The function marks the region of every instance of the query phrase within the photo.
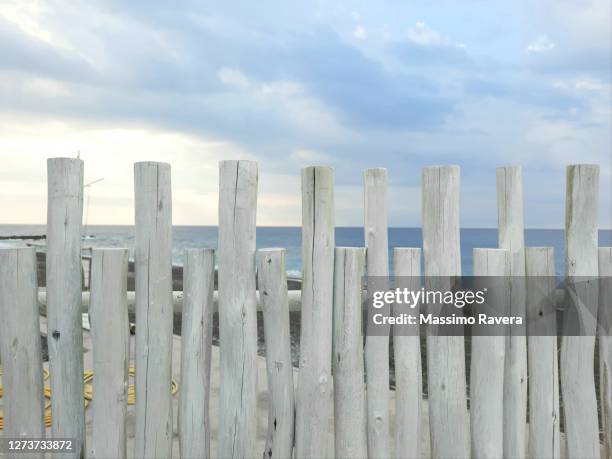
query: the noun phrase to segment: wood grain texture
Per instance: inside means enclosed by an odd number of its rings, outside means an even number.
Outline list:
[[[135,356],[136,376],[135,381],[136,401],[135,454],[136,459],[156,457],[171,458],[173,432],[171,387],[172,367],[172,331],[173,321],[171,259],[172,243],[172,222],[171,167],[166,163],[141,162],[134,165],[135,181],[135,275],[136,297],[136,331]]]
[[[335,249],[334,292],[334,309],[338,324],[334,324],[336,345],[333,358],[334,380],[335,457],[345,459],[369,457],[366,430],[366,397],[364,381],[364,359],[362,325],[362,290],[361,286],[365,262],[365,250],[361,248],[352,248],[340,247]]]
[[[43,421],[44,409],[43,382],[39,314],[36,296],[37,288],[35,248],[1,248],[0,253],[0,313],[2,317],[0,324],[0,353],[2,357],[3,412],[4,418],[4,436],[8,438],[45,438],[45,429]],[[44,454],[30,454],[16,453],[7,457],[14,458],[22,458],[26,457],[42,459]]]
[[[333,169],[326,167],[306,167],[301,171],[302,193],[302,265],[303,275],[299,377],[297,393],[296,432],[296,458],[326,458],[333,455],[329,441],[332,410],[331,364],[332,356],[332,323],[334,252],[335,241],[334,232],[334,182]]]
[[[594,458],[600,456],[598,418],[593,366],[596,326],[596,319],[590,311],[597,311],[597,298],[594,289],[586,289],[586,278],[594,279],[598,275],[597,234],[597,214],[599,179],[599,167],[588,165],[573,165],[567,167],[566,205],[566,274],[570,280],[575,280],[578,294],[587,304],[579,308],[572,308],[566,315],[567,323],[581,323],[583,330],[582,336],[563,336],[561,347],[561,358],[560,365],[562,394],[564,405],[564,416],[568,458]]]
[[[257,349],[256,287],[255,283],[256,217],[258,178],[258,166],[254,161],[220,161],[219,202],[219,232],[218,255],[219,287],[220,367],[220,402],[222,407],[219,428],[219,455],[225,458],[238,458],[253,457],[256,447],[257,369],[256,365]]]
[[[470,457],[469,419],[467,409],[464,337],[460,336],[437,336],[434,329],[427,327],[427,355],[431,445],[433,457],[439,458],[454,457]],[[431,279],[431,276],[449,276],[449,280],[443,285],[437,285],[436,288],[450,288],[450,277],[461,275],[459,224],[459,166],[435,166],[423,168],[422,181],[423,247],[425,275]]]
[[[69,457],[81,458],[85,450],[85,427],[84,406],[82,394],[84,389],[83,374],[81,295],[82,268],[81,261],[81,236],[83,205],[83,162],[77,159],[61,158],[52,158],[47,161],[48,189],[47,220],[47,246],[46,271],[49,362],[51,391],[53,399],[52,408],[52,433],[55,438],[76,438],[78,443]]]
[[[129,326],[126,296],[127,287],[128,249],[92,249],[91,285],[91,302],[90,311],[93,352],[93,369],[94,373],[93,388],[94,397],[92,401],[92,426],[93,430],[91,452],[92,457],[101,459],[110,458],[127,458],[126,448],[127,434],[126,427],[129,351]]]
[[[604,458],[612,457],[612,247],[600,247],[598,251],[598,266],[600,279],[599,284],[599,370],[600,392],[602,425],[604,449]]]
[[[389,336],[384,336],[369,334],[366,336],[365,355],[367,394],[367,410],[368,454],[369,458],[390,458],[389,410]],[[367,251],[367,268],[368,276],[387,277],[389,272],[387,211],[387,170],[382,168],[364,170],[364,238]]]
[[[185,261],[183,273],[184,303],[182,314],[181,343],[181,389],[179,395],[179,410],[178,414],[179,444],[182,458],[193,459],[210,458],[210,428],[209,409],[212,335],[212,318],[215,262],[215,254],[213,249],[186,249],[185,254]]]
[[[485,325],[484,335],[473,333],[471,345],[470,402],[470,411],[472,450],[472,459],[498,459],[503,457],[504,435],[504,397],[505,337],[502,326]],[[510,299],[510,253],[503,249],[473,249],[474,277],[495,277],[494,288],[489,287],[486,296],[486,304],[499,314],[506,310]],[[480,291],[487,287],[486,279],[476,279],[475,289]],[[507,278],[507,282],[503,282],[503,278]]]
[[[524,317],[526,296],[525,287],[525,261],[524,238],[522,169],[516,165],[512,167],[498,167],[496,171],[497,177],[497,194],[499,247],[509,251],[511,264],[512,284],[509,314]],[[524,458],[526,453],[527,379],[527,343],[525,325],[511,327],[506,340],[504,392],[504,457],[509,459],[514,458]]]
[[[258,251],[258,283],[262,305],[263,313],[269,400],[268,425],[265,450],[263,454],[263,458],[291,458],[293,453],[295,409],[293,371],[291,353],[288,300],[285,258],[285,249],[263,249]]]
[[[396,418],[395,445],[396,458],[416,459],[421,457],[422,394],[422,370],[420,341],[418,324],[411,330],[403,330],[402,326],[395,325],[393,332],[393,342],[395,373],[395,414]],[[421,260],[421,250],[417,248],[394,248],[394,270],[395,276],[405,278],[402,282],[402,287],[409,283],[411,289],[416,291],[420,288]],[[419,306],[416,307],[415,314],[419,314]]]
[[[554,299],[555,280],[554,249],[546,247],[526,248],[527,302],[528,316],[530,320],[528,341],[529,383],[529,430],[528,457],[556,459],[560,457],[560,426],[559,387],[556,305]]]

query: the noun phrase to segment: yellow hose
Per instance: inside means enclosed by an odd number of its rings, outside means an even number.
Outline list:
[[[89,403],[93,398],[93,386],[91,383],[94,376],[93,370],[84,370],[84,401],[86,409],[89,405]],[[44,387],[45,405],[45,412],[44,421],[46,427],[51,427],[52,423],[51,412],[51,391],[50,387],[46,386]],[[129,385],[127,401],[128,405],[134,405],[136,401],[134,385]],[[171,380],[171,394],[174,395],[178,392],[178,385],[174,379]],[[135,367],[131,364],[128,371],[129,377],[135,377]],[[0,430],[4,429],[4,422],[3,411],[0,410]],[[44,381],[48,380],[49,376],[49,372],[47,369],[43,369]],[[1,383],[0,385],[0,399],[3,394],[3,388]],[[2,367],[0,367],[0,375],[4,374],[3,373]]]

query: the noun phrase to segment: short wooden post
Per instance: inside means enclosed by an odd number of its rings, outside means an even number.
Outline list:
[[[390,458],[389,412],[389,336],[368,335],[366,338],[365,361],[367,377],[367,412],[368,454],[369,458]],[[365,218],[364,227],[365,233],[364,238],[367,251],[367,268],[368,276],[375,276],[386,277],[389,273],[387,213],[387,170],[382,168],[364,170],[364,214]]]
[[[603,438],[604,442],[604,453],[603,457],[612,457],[612,247],[601,247],[598,252],[600,281],[599,282],[599,317],[600,330],[599,337],[599,372],[601,409]]]
[[[366,398],[364,382],[364,360],[362,326],[362,291],[361,284],[364,273],[365,250],[361,248],[349,248],[341,247],[335,249],[334,292],[334,306],[339,323],[335,330],[335,341],[336,345],[333,358],[334,382],[335,458],[368,458],[366,427]]]
[[[295,409],[293,372],[291,352],[287,285],[285,261],[285,249],[263,249],[258,251],[258,283],[263,312],[269,401],[270,405],[268,413],[268,427],[265,450],[263,454],[263,458],[291,458],[293,450]]]
[[[150,162],[135,163],[135,275],[136,297],[136,345],[135,354],[136,370],[135,387],[136,399],[135,458],[140,459],[155,457],[171,457],[173,432],[171,387],[172,369],[172,331],[173,323],[171,263],[172,229],[171,169],[169,164]]]
[[[588,295],[582,295],[582,300],[593,304],[588,304],[568,313],[580,315],[567,318],[573,323],[582,323],[582,336],[563,336],[561,347],[561,387],[564,406],[564,415],[568,457],[577,458],[600,457],[598,417],[593,367],[596,326],[596,317],[591,314],[597,310],[597,297],[592,290]],[[566,273],[569,279],[577,282],[576,287],[580,289],[586,286],[585,280],[589,278],[594,279],[598,274],[598,261],[597,248],[598,234],[597,209],[598,199],[599,167],[590,165],[573,165],[567,167],[566,212]]]
[[[406,330],[404,326],[394,325],[393,336],[394,361],[395,365],[395,402],[396,406],[395,439],[395,454],[397,458],[416,459],[421,457],[422,390],[422,372],[419,327],[417,323],[411,330]],[[394,273],[396,278],[400,279],[401,285],[416,291],[420,289],[421,257],[421,250],[417,248],[394,248]],[[418,317],[419,311],[418,304],[413,313]]]
[[[504,326],[480,325],[488,328],[482,335],[476,334],[472,335],[471,352],[470,397],[470,411],[472,446],[472,457],[476,459],[484,458],[495,459],[504,457],[503,450],[504,418],[503,414],[504,404],[503,394],[504,390],[505,341]],[[495,288],[489,288],[486,294],[486,304],[499,314],[505,315],[510,292],[510,253],[503,249],[474,249],[474,277],[496,277],[492,284]],[[486,286],[486,280],[476,279],[476,283]],[[505,283],[503,278],[508,278],[507,288],[503,288]]]
[[[93,418],[92,424],[93,430],[91,451],[94,458],[126,458],[126,424],[129,354],[129,328],[127,304],[128,249],[93,249],[92,254],[90,315],[93,350],[93,369],[94,373],[93,388],[94,397],[92,402]]]
[[[2,357],[3,376],[2,380],[3,388],[4,436],[8,438],[45,438],[43,384],[39,314],[37,300],[37,286],[35,248],[2,248],[0,252],[0,319],[0,353]],[[18,458],[22,454],[14,454],[8,456]],[[44,458],[42,453],[31,457]]]
[[[302,170],[302,257],[303,271],[300,358],[300,365],[297,398],[296,427],[296,457],[301,458],[319,457],[324,458],[331,455],[329,437],[332,409],[331,363],[332,357],[332,322],[334,251],[335,242],[334,231],[334,188],[333,169],[325,167],[307,167]]]
[[[555,268],[553,247],[526,248],[527,304],[529,321],[528,334],[529,390],[529,432],[528,457],[556,459],[560,457],[560,434],[559,387],[556,308],[554,300],[555,286]]]
[[[181,347],[181,389],[179,393],[178,432],[181,457],[189,459],[210,458],[210,432],[209,409],[211,359],[213,294],[214,290],[214,249],[187,249],[185,253],[185,260],[183,274],[183,286],[184,296],[182,316]]]
[[[499,239],[499,247],[510,252],[511,273],[513,277],[510,298],[509,315],[525,317],[525,265],[524,242],[522,167],[497,167],[497,192]],[[513,458],[524,458],[526,453],[527,380],[527,340],[524,326],[512,326],[506,338],[504,393],[504,457]]]
[[[428,385],[432,457],[470,457],[469,419],[467,411],[464,336],[436,336],[428,326],[427,338]],[[423,169],[422,183],[423,245],[426,277],[438,282],[437,276],[461,276],[459,212],[459,166],[436,166]],[[448,289],[452,285],[448,279]]]
[[[220,402],[222,407],[219,426],[219,456],[226,458],[243,458],[252,456],[256,449],[257,367],[257,331],[255,269],[256,231],[256,215],[258,176],[257,162],[241,161],[220,161],[219,204],[219,236],[218,251],[220,354]]]
[[[81,458],[85,453],[85,424],[83,394],[84,389],[83,374],[81,295],[81,237],[83,202],[83,162],[77,159],[61,158],[54,158],[47,161],[48,186],[46,279],[47,295],[49,364],[52,399],[52,433],[54,438],[72,438],[78,441],[69,457]]]

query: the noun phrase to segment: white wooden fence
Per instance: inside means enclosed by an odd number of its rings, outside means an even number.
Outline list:
[[[213,441],[219,458],[429,457],[442,458],[561,457],[563,450],[569,458],[612,458],[612,341],[606,333],[599,336],[600,426],[595,388],[595,319],[585,314],[580,317],[590,334],[562,338],[560,360],[556,336],[473,336],[471,343],[469,412],[466,385],[465,339],[461,336],[437,336],[426,329],[426,355],[422,357],[419,337],[393,334],[396,388],[389,392],[389,335],[363,337],[361,281],[363,274],[388,275],[387,205],[387,172],[379,168],[364,173],[365,248],[336,248],[334,236],[334,172],[325,166],[302,169],[302,269],[300,360],[297,381],[291,363],[289,310],[284,249],[255,249],[258,164],[247,161],[222,161],[220,167],[218,270],[218,294],[214,290],[214,251],[208,248],[186,251],[182,320],[181,389],[178,395],[178,439],[181,458],[210,457]],[[48,160],[48,230],[47,283],[48,337],[52,402],[52,430],[45,433],[35,255],[33,249],[0,249],[0,352],[2,356],[4,429],[5,437],[76,438],[77,446],[71,456],[171,458],[174,438],[171,391],[173,298],[171,270],[172,212],[170,165],[158,163],[135,164],[136,266],[136,404],[134,452],[126,450],[129,348],[126,281],[127,250],[97,249],[92,254],[90,308],[92,319],[94,388],[91,445],[87,445],[83,396],[80,253],[82,208],[83,162],[75,159]],[[554,276],[553,248],[524,248],[522,177],[519,167],[504,167],[497,170],[499,249],[475,249],[474,273],[483,276],[528,276],[526,285],[512,284],[511,309],[554,311],[555,303],[543,301],[554,290],[530,286],[529,276]],[[459,215],[460,169],[455,166],[426,167],[422,174],[423,248],[394,248],[395,274],[419,278],[423,259],[425,276],[456,276],[461,274]],[[576,165],[567,168],[566,273],[570,276],[601,276],[599,315],[612,323],[612,248],[597,248],[598,166]],[[263,310],[268,396],[268,426],[264,442],[257,438],[257,305]],[[211,373],[212,319],[218,298],[220,341],[220,374]],[[218,436],[211,435],[210,402],[211,378],[220,377]],[[422,358],[427,362],[428,398],[422,399]],[[560,433],[560,400],[564,407],[564,430]]]

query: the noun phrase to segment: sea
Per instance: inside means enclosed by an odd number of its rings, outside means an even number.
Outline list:
[[[256,234],[257,248],[281,247],[286,249],[286,267],[288,275],[292,277],[301,277],[301,227],[258,227]],[[184,251],[188,248],[217,248],[218,226],[174,226],[173,231],[173,263],[179,265],[183,263]],[[91,226],[84,227],[83,248],[110,247],[122,247],[129,248],[133,257],[134,226]],[[473,255],[473,248],[495,248],[498,244],[498,233],[496,228],[463,228],[460,233],[462,274],[472,275]],[[560,229],[525,229],[525,246],[544,246],[553,247],[555,251],[555,264],[557,275],[561,276],[564,272],[564,231]],[[0,225],[0,237],[17,236],[13,239],[0,239],[0,246],[20,246],[31,244],[39,246],[40,250],[44,250],[44,241],[23,239],[29,236],[44,235],[46,231],[45,225]],[[390,269],[392,274],[393,256],[393,247],[422,247],[422,236],[420,228],[406,228],[392,227],[388,232]],[[360,227],[337,227],[335,231],[336,246],[362,247],[364,243],[364,230]],[[612,229],[599,230],[599,246],[612,246]]]

